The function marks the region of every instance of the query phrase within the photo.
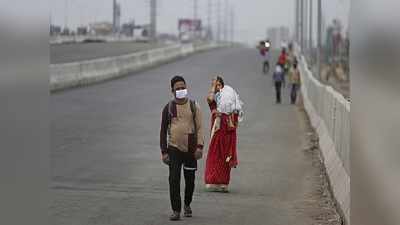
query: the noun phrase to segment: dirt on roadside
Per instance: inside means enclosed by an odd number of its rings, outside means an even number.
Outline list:
[[[314,223],[309,225],[343,225],[344,223],[337,207],[330,188],[326,172],[321,155],[322,153],[319,147],[319,139],[317,134],[311,125],[308,115],[304,108],[301,98],[297,106],[299,120],[304,131],[303,134],[303,141],[304,145],[302,150],[304,154],[310,161],[313,167],[313,173],[309,178],[311,181],[311,187],[308,193],[305,194],[304,199],[296,203],[295,207],[298,212],[308,214]]]

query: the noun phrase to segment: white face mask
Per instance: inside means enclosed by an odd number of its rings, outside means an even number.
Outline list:
[[[182,89],[184,90],[177,90],[176,93],[176,98],[178,99],[182,99],[186,98],[188,93],[187,89]]]

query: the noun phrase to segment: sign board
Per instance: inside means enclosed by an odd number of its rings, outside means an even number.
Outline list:
[[[192,31],[201,31],[202,27],[201,20],[185,19],[179,19],[178,22],[178,28],[180,33],[184,33]]]

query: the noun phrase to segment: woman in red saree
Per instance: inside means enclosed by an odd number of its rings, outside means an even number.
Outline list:
[[[218,191],[227,192],[230,179],[230,170],[238,165],[237,151],[236,147],[237,143],[237,132],[239,113],[236,107],[231,107],[230,109],[222,108],[222,104],[225,98],[220,94],[223,94],[224,84],[222,77],[218,77],[213,80],[211,88],[207,99],[211,112],[211,134],[209,148],[207,155],[205,173],[205,180],[206,188],[211,191]],[[228,86],[227,86],[227,91],[234,90]]]

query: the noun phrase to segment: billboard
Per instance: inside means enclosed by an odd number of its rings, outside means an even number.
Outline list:
[[[197,19],[196,20],[192,19],[179,19],[178,22],[178,29],[180,33],[184,33],[194,31],[201,31],[202,29],[202,27],[201,20]]]

